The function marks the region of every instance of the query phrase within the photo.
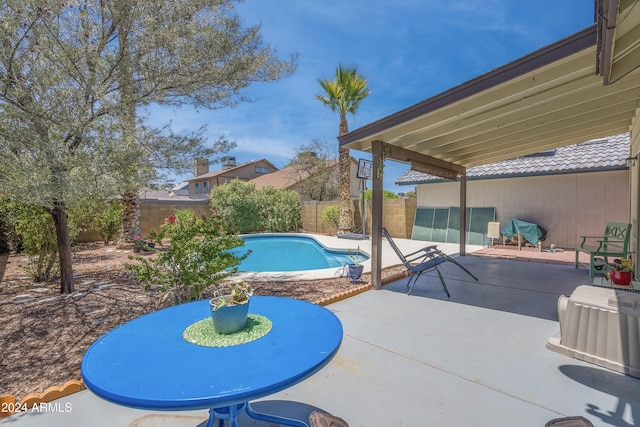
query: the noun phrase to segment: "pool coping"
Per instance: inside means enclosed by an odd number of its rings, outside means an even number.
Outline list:
[[[335,268],[286,272],[240,272],[233,276],[239,280],[252,281],[290,281],[324,279],[331,279],[340,277],[339,272],[343,267]],[[339,238],[335,235],[327,235],[308,233],[256,233],[256,235],[293,236],[310,237],[314,239],[328,250],[350,250],[355,251],[359,247],[360,251],[368,255],[369,259],[363,262],[364,273],[371,272],[371,239],[357,240]],[[403,253],[410,253],[430,244],[437,244],[438,248],[449,255],[455,255],[459,249],[458,244],[442,243],[433,243],[408,239],[394,238],[395,243]],[[401,262],[389,244],[383,238],[382,247],[381,268],[391,267]],[[473,245],[467,245],[467,254],[481,248],[481,246]]]
[[[323,279],[329,279],[343,277],[347,275],[340,275],[341,270],[345,267],[332,267],[332,268],[308,270],[269,272],[239,272],[233,277],[247,281],[289,281]],[[370,240],[365,240],[368,244],[365,249],[361,244],[362,240],[356,241],[352,240],[340,239],[334,236],[321,235],[309,233],[256,233],[255,236],[284,236],[312,238],[327,250],[347,250],[356,251],[360,246],[360,252],[366,254],[369,258],[361,264],[364,266],[364,272],[370,272],[371,268],[370,254],[371,246]]]

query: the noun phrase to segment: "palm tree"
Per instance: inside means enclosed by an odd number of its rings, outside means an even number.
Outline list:
[[[346,117],[347,113],[355,114],[362,100],[371,93],[367,85],[367,80],[358,74],[356,68],[349,68],[339,65],[336,70],[335,78],[331,81],[326,78],[317,80],[325,93],[316,95],[316,98],[327,106],[334,112],[338,112],[340,117],[339,128],[339,137],[349,132]],[[353,226],[350,195],[350,159],[349,148],[339,147],[340,198],[340,217],[339,228],[340,232],[347,232],[352,230]]]

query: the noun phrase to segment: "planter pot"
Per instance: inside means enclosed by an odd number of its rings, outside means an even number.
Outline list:
[[[629,286],[631,283],[632,276],[632,272],[624,272],[615,270],[611,270],[610,274],[611,276],[611,280],[614,284],[624,286]]]
[[[217,333],[226,334],[230,334],[239,331],[245,327],[247,320],[249,302],[243,304],[233,305],[228,305],[215,309],[216,304],[219,299],[224,298],[229,302],[231,299],[231,295],[227,295],[210,299],[210,306],[214,329]]]
[[[359,280],[362,274],[363,270],[363,265],[352,264],[348,264],[348,271],[349,277],[353,280]]]

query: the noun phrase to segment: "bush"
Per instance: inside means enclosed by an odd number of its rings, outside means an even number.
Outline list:
[[[118,234],[122,226],[122,207],[120,202],[116,200],[107,201],[95,199],[87,199],[82,204],[72,207],[69,214],[79,226],[83,230],[97,231],[100,235],[105,245],[108,245]]]
[[[11,218],[10,222],[14,225],[15,241],[13,245],[28,256],[29,260],[28,272],[34,281],[41,282],[51,280],[58,270],[59,263],[57,255],[58,251],[56,232],[52,217],[43,207],[15,202],[8,202],[4,208]]]
[[[397,194],[392,192],[388,190],[383,190],[383,199],[398,199],[400,198]],[[362,193],[360,197],[361,199],[364,194],[364,199],[367,200],[372,200],[372,190],[368,189],[363,192],[363,195]]]
[[[281,190],[267,187],[256,191],[255,184],[234,180],[221,186],[215,187],[211,193],[210,200],[212,209],[222,222],[229,233],[251,233],[260,231],[277,232],[297,231],[301,224],[301,201],[297,192],[289,190]]]
[[[17,234],[15,219],[12,214],[9,202],[4,200],[0,199],[0,254],[8,252],[12,250],[19,251],[21,250],[21,244]]]
[[[322,222],[326,225],[336,230],[337,230],[339,226],[340,214],[340,207],[337,205],[332,205],[326,207],[322,210],[321,217]]]
[[[236,179],[223,185],[215,187],[212,191],[210,197],[211,206],[215,212],[219,217],[229,233],[249,233],[259,231],[261,219],[259,202],[256,197],[255,185],[253,183],[245,182]]]
[[[128,259],[137,260],[139,264],[125,264],[126,268],[136,272],[139,279],[149,287],[157,284],[175,305],[202,298],[204,291],[213,286],[216,290],[220,281],[236,272],[241,261],[250,253],[238,256],[230,250],[244,245],[244,240],[236,236],[226,234],[216,216],[197,218],[191,210],[180,210],[166,219],[165,223],[157,230],[149,234],[148,238],[156,241],[162,246],[164,239],[169,239],[168,247],[162,249],[148,248],[158,252],[157,258],[146,258],[131,255]]]
[[[280,232],[297,231],[301,224],[301,203],[299,194],[291,190],[278,190],[268,186],[257,191],[256,198],[261,208],[261,230],[268,232]]]

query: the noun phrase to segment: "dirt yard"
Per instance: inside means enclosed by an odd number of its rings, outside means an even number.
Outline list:
[[[161,293],[157,290],[146,290],[124,266],[131,252],[100,244],[85,244],[74,248],[73,259],[76,293],[69,295],[61,295],[59,281],[44,283],[34,283],[27,274],[27,258],[21,255],[11,254],[0,255],[0,376],[0,395],[11,394],[20,399],[30,392],[41,392],[53,385],[58,386],[69,380],[80,379],[80,363],[86,349],[99,337],[120,324],[156,309]],[[338,279],[288,282],[253,282],[254,295],[273,295],[290,297],[314,302],[357,287],[344,277]],[[393,268],[383,271],[383,278],[398,274],[403,268]],[[368,281],[369,277],[365,275],[362,280]]]

